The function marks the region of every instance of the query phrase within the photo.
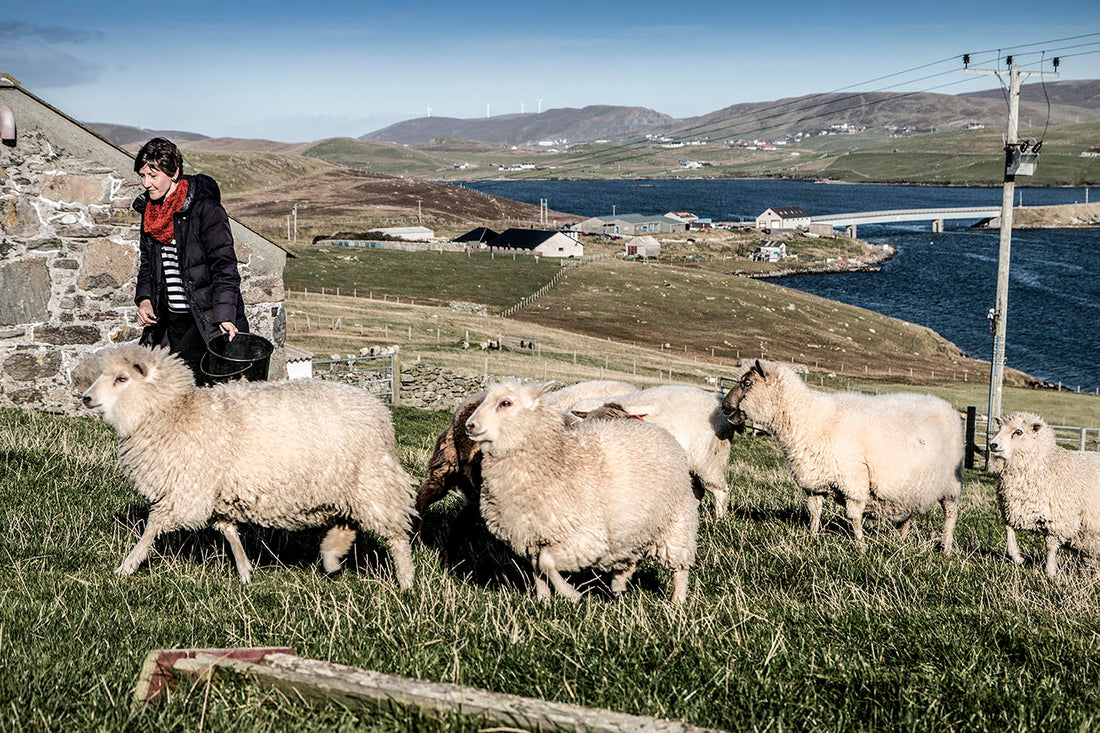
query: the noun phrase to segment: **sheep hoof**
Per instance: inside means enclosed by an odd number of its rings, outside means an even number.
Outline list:
[[[1022,566],[1026,560],[1021,556],[1016,556],[1014,557],[1009,557],[1012,563],[1018,566]]]

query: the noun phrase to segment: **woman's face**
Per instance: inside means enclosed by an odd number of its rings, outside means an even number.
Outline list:
[[[138,172],[142,186],[147,190],[150,201],[161,201],[174,190],[178,182],[170,176],[159,169],[147,163]]]

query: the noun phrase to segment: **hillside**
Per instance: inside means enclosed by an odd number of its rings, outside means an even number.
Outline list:
[[[539,207],[443,183],[371,173],[309,157],[266,153],[215,153],[184,148],[185,169],[210,174],[222,185],[223,200],[228,211],[265,236],[282,243],[287,239],[287,217],[297,205],[298,242],[342,230],[361,230],[372,227],[423,224],[445,234],[457,234],[479,225],[500,229],[510,226],[536,226],[539,219]],[[563,223],[579,219],[567,213],[549,211],[550,223]]]
[[[475,119],[463,119],[440,117],[427,117],[404,121],[364,135],[359,139],[407,144],[423,143],[440,138],[453,138],[510,145],[534,144],[541,140],[567,141],[590,140],[642,133],[667,127],[675,121],[672,117],[645,108],[597,105],[580,108],[562,108],[550,109],[540,113],[501,115]]]

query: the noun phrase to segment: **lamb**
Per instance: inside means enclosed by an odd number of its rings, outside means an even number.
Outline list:
[[[686,599],[689,570],[695,558],[698,513],[684,452],[666,431],[638,420],[587,420],[566,428],[559,407],[546,401],[546,386],[503,383],[490,387],[484,400],[467,421],[467,434],[482,446],[482,481],[481,513],[489,530],[530,563],[538,598],[549,599],[551,583],[558,594],[573,600],[580,594],[560,573],[590,568],[612,572],[611,591],[621,595],[642,557],[649,553],[674,573],[672,600],[678,604]]]
[[[471,396],[456,409],[451,425],[444,430],[437,439],[433,454],[429,460],[425,477],[417,493],[415,506],[418,516],[422,516],[430,505],[442,499],[452,490],[458,490],[470,501],[476,501],[481,483],[481,456],[479,446],[466,435],[466,422],[484,398],[485,390]],[[595,380],[570,385],[548,395],[547,398],[557,404],[565,405],[590,397],[613,395],[634,391],[634,387],[624,382],[605,380]]]
[[[938,501],[945,513],[941,550],[947,555],[951,552],[962,482],[963,437],[960,417],[949,403],[933,396],[905,393],[871,396],[849,393],[830,394],[810,389],[789,366],[758,361],[739,375],[739,381],[723,399],[723,409],[731,422],[743,422],[746,417],[778,439],[796,483],[807,493],[811,534],[819,534],[824,496],[830,494],[844,502],[856,541],[862,544],[864,512],[895,523],[904,538],[912,515],[928,511]]]
[[[1063,544],[1078,550],[1094,569],[1100,569],[1100,453],[1067,450],[1057,446],[1053,429],[1037,415],[1026,412],[1015,412],[1002,419],[997,433],[989,445],[993,466],[1000,471],[997,496],[1006,529],[1008,553],[1013,562],[1019,565],[1025,561],[1016,542],[1015,529],[1038,531],[1045,537],[1046,554],[1045,573],[1052,578],[1057,572],[1057,552]]]
[[[696,387],[676,385],[667,385],[643,390],[606,400],[592,399],[582,401],[569,407],[570,413],[578,418],[590,419],[595,418],[636,417],[659,426],[670,432],[687,454],[690,469],[698,485],[697,498],[701,498],[703,490],[710,492],[714,499],[716,516],[720,518],[726,514],[729,502],[726,474],[732,438],[736,428],[726,418],[721,408],[721,397]]]
[[[356,538],[357,526],[375,531],[388,543],[400,587],[411,588],[414,574],[409,534],[413,505],[413,482],[396,457],[394,432],[388,410],[378,399],[354,386],[311,380],[222,384],[208,389],[196,387],[189,367],[165,348],[150,349],[131,344],[104,348],[97,356],[98,377],[83,396],[83,402],[117,432],[121,465],[139,493],[152,502],[148,521],[139,541],[117,571],[119,575],[132,575],[147,557],[158,534],[182,528],[199,529],[212,523],[227,539],[242,582],[250,581],[251,569],[236,528],[239,521],[292,530],[331,525],[320,546],[324,571],[334,574]]]

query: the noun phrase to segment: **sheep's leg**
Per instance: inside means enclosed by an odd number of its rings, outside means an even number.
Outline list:
[[[537,561],[537,570],[548,579],[553,586],[554,590],[560,595],[570,600],[576,600],[580,598],[580,593],[567,581],[562,577],[557,569],[552,555],[544,549],[539,553]]]
[[[1046,545],[1046,554],[1045,571],[1047,576],[1054,577],[1057,573],[1057,554],[1062,542],[1056,537],[1052,535],[1047,535],[1045,543]]]
[[[863,514],[867,503],[849,498],[846,502],[846,513],[851,523],[855,541],[862,546],[864,542],[863,521]]]
[[[1006,534],[1006,542],[1008,555],[1014,564],[1019,565],[1024,565],[1024,559],[1017,543],[1016,534],[1014,528],[1010,525],[1005,524]]]
[[[550,587],[542,573],[538,570],[536,562],[533,568],[533,577],[535,585],[536,595],[540,600],[547,601],[550,599],[551,595]]]
[[[617,596],[625,592],[627,584],[635,572],[638,564],[633,562],[630,566],[614,574],[612,578],[611,587],[612,592]]]
[[[686,567],[675,571],[673,575],[673,592],[671,600],[675,603],[681,603],[686,600],[688,587],[689,571]]]
[[[807,505],[810,516],[810,526],[809,530],[811,535],[816,535],[820,534],[821,528],[821,516],[825,496],[818,494],[812,494],[807,496]]]
[[[216,521],[214,526],[225,538],[228,542],[233,556],[236,568],[243,583],[249,583],[251,575],[251,565],[246,555],[235,523],[228,521]]]
[[[400,588],[407,590],[412,588],[414,583],[414,567],[410,539],[406,534],[386,538],[394,565],[396,578]]]
[[[958,513],[958,498],[950,499],[946,497],[940,501],[945,515],[941,547],[944,554],[949,556],[953,549],[954,529],[956,524]]]
[[[329,574],[337,573],[341,568],[342,560],[349,551],[357,536],[357,529],[344,523],[338,523],[329,529],[322,541],[320,551],[324,571]]]
[[[163,517],[151,511],[142,535],[135,546],[116,571],[116,575],[125,576],[132,575],[148,557],[157,536],[162,532],[172,528],[169,522],[165,521]]]
[[[715,506],[716,518],[723,518],[727,513],[730,499],[729,492],[721,487],[709,487],[714,498]]]
[[[902,522],[896,524],[898,533],[900,539],[905,539],[910,529],[911,519],[907,519]]]

